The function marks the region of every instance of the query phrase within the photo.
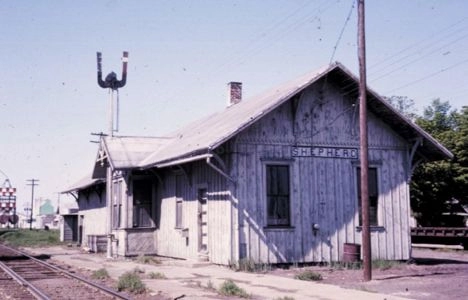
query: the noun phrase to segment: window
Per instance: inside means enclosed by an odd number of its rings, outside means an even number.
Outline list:
[[[289,169],[289,165],[266,165],[266,181],[267,203],[267,226],[290,226],[290,190]]]
[[[183,176],[181,175],[176,175],[176,221],[175,228],[179,229],[183,228],[183,198],[182,194],[183,186]]]
[[[152,192],[153,186],[151,180],[147,179],[142,180],[134,180],[133,185],[133,227],[152,227]]]
[[[369,224],[372,226],[378,226],[378,193],[379,195],[378,187],[377,168],[373,167],[368,169],[368,182],[369,204]],[[360,182],[360,174],[361,168],[357,167],[357,181],[358,199],[359,221],[359,225],[363,225],[362,224],[361,187]]]
[[[113,182],[113,194],[112,192],[113,199],[112,204],[113,202],[112,223],[112,228],[115,229],[119,228],[121,225],[121,219],[122,197],[122,181],[115,181],[117,182]]]

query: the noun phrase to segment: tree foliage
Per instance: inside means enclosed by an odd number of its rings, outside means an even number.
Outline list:
[[[413,121],[416,119],[417,115],[416,110],[414,106],[414,100],[411,99],[405,96],[395,96],[396,95],[384,99],[389,103],[397,110],[402,114],[409,119]]]
[[[454,154],[454,159],[425,163],[419,166],[413,174],[411,186],[411,206],[414,214],[420,225],[425,226],[463,226],[463,218],[447,217],[442,214],[450,211],[454,199],[463,204],[468,205],[468,107],[464,107],[460,112],[453,110],[448,102],[443,102],[438,99],[434,99],[430,106],[425,108],[422,116],[416,118],[416,123],[440,142]]]

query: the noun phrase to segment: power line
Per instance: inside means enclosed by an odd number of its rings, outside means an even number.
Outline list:
[[[248,43],[247,47],[244,47],[242,52],[237,51],[227,59],[226,58],[225,62],[215,69],[213,73],[215,74],[233,65],[237,65],[245,63],[246,59],[250,59],[265,49],[271,47],[271,44],[279,41],[286,36],[290,32],[299,26],[309,21],[315,17],[310,16],[320,11],[322,13],[327,10],[332,6],[336,4],[328,0],[324,0],[308,14],[297,19],[293,22],[288,24],[284,27],[280,26],[293,16],[295,16],[300,10],[302,13],[304,7],[309,4],[304,5],[297,9],[274,25],[269,27],[260,34],[258,38],[253,38],[254,42]]]
[[[439,51],[446,47],[450,46],[454,43],[459,41],[467,37],[468,37],[468,33],[464,35],[463,36],[449,42],[450,43],[445,44],[440,47],[435,49],[428,53],[419,57],[400,66],[378,77],[371,80],[373,82],[385,77],[405,67],[421,60],[426,57]]]
[[[342,29],[340,33],[337,41],[333,49],[333,50],[329,63],[331,64],[333,61],[336,51],[341,40],[348,23],[351,17],[352,12],[355,6],[355,0],[352,0],[352,4],[347,17],[344,24]]]
[[[387,94],[394,92],[396,90],[402,89],[420,82],[435,76],[446,71],[457,67],[463,64],[468,62],[468,58],[464,60],[453,64],[446,68],[444,68],[436,72],[432,73],[428,75],[406,84],[398,87],[391,90],[386,93]]]
[[[400,50],[393,54],[385,56],[383,59],[371,65],[370,68],[373,69],[378,66],[384,63],[388,63],[392,58],[397,57],[411,49],[417,46],[420,46],[417,48],[421,49],[421,47],[421,45],[424,45],[424,42],[429,41],[440,34],[450,29],[467,20],[468,20],[466,17],[446,27],[432,35],[428,37],[426,37]],[[453,33],[446,36],[445,37],[451,36]],[[426,46],[423,46],[422,49],[426,48]],[[444,39],[444,38],[437,40],[439,41]],[[463,30],[466,27],[462,27]],[[459,32],[461,30],[459,30],[455,32]]]

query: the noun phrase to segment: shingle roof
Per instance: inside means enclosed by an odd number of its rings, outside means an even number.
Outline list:
[[[276,87],[261,95],[241,102],[231,106],[220,112],[215,113],[192,123],[177,131],[169,137],[152,138],[132,137],[106,137],[105,142],[113,167],[118,169],[131,168],[149,168],[172,161],[207,153],[217,147],[273,110],[313,83],[327,76],[328,80],[337,82],[343,90],[353,96],[357,96],[359,79],[342,65],[337,62],[318,70],[304,75],[283,85]],[[453,156],[447,149],[418,126],[406,118],[376,93],[368,88],[368,109],[390,126],[394,130],[407,140],[422,138],[422,145],[417,149],[426,159],[435,160],[449,158]]]

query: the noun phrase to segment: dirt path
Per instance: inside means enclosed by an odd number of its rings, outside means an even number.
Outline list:
[[[422,249],[413,249],[413,260],[409,263],[402,263],[384,270],[378,269],[373,269],[373,280],[369,282],[362,282],[362,270],[341,270],[337,268],[321,267],[309,267],[309,269],[321,274],[323,278],[322,282],[349,288],[387,294],[415,299],[441,300],[442,299],[468,299],[468,251],[446,251]],[[281,275],[292,276],[299,271],[291,270],[280,271],[273,271]]]

